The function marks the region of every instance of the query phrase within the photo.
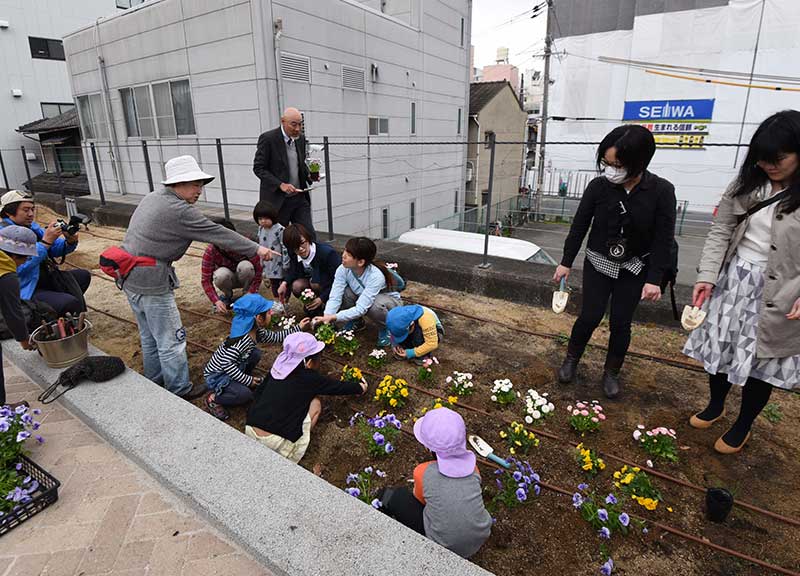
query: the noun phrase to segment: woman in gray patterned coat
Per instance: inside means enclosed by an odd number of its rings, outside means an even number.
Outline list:
[[[722,197],[717,214],[703,249],[693,296],[694,306],[706,306],[707,316],[704,323],[689,336],[683,352],[702,363],[709,374],[710,398],[708,405],[690,418],[690,426],[701,429],[709,428],[725,414],[725,398],[732,385],[743,386],[740,413],[732,427],[715,442],[715,450],[729,455],[740,451],[750,437],[752,424],[769,400],[773,387],[792,389],[800,383],[800,324],[794,321],[800,319],[800,191],[800,111],[789,110],[775,114],[764,121],[755,132],[738,176]]]

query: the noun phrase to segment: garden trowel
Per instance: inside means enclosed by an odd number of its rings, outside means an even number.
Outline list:
[[[510,464],[505,460],[497,456],[493,452],[493,448],[480,437],[476,435],[469,435],[468,438],[471,445],[479,455],[492,461],[506,468],[510,468]]]
[[[560,282],[559,290],[554,292],[552,302],[552,308],[555,313],[560,313],[564,311],[566,307],[569,295],[569,293],[566,288],[566,280],[563,276]]]
[[[684,329],[691,331],[700,326],[706,317],[706,312],[695,306],[686,305],[684,308],[681,319],[681,323]]]

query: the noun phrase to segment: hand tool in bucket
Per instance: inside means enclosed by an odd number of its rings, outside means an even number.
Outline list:
[[[695,306],[686,305],[684,308],[681,319],[681,323],[684,329],[691,331],[700,326],[706,317],[706,312]]]
[[[562,276],[559,289],[553,293],[552,308],[555,313],[560,313],[564,311],[568,302],[569,294],[566,285],[566,278]]]
[[[476,435],[469,435],[468,438],[470,444],[479,455],[492,461],[506,468],[510,468],[510,464],[505,460],[499,457],[493,453],[493,448],[480,437]]]

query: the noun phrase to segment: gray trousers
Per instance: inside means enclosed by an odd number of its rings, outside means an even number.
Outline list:
[[[372,305],[365,315],[381,327],[385,327],[386,316],[391,309],[403,304],[399,298],[385,294],[378,294],[375,299]],[[349,287],[346,287],[342,298],[341,309],[349,309],[355,305],[358,297]]]
[[[238,264],[235,272],[225,267],[221,267],[216,269],[213,274],[213,284],[230,300],[233,295],[233,290],[241,288],[246,292],[253,280],[255,275],[255,270],[253,265],[250,261],[244,260]]]

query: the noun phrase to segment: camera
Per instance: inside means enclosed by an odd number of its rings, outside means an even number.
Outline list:
[[[89,216],[79,213],[78,213],[71,216],[69,222],[60,219],[56,220],[63,233],[69,236],[72,236],[78,233],[82,223],[86,228],[91,220]]]

